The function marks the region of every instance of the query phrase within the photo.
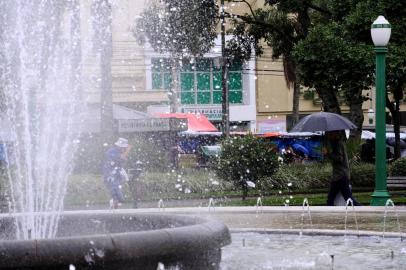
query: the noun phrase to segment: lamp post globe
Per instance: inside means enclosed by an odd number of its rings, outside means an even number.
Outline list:
[[[375,100],[376,104],[375,109],[376,109],[375,116],[375,130],[376,134],[375,145],[375,189],[373,195],[372,193],[371,205],[376,206],[384,206],[390,197],[387,187],[386,149],[386,70],[386,55],[388,50],[386,46],[388,45],[391,34],[391,25],[383,16],[379,16],[373,23],[371,27],[371,32],[372,40],[375,46],[376,60],[376,96]]]
[[[386,20],[384,16],[379,16],[373,23],[371,27],[371,35],[373,42],[376,47],[386,47],[389,42],[389,41],[391,34],[391,27],[390,23]]]

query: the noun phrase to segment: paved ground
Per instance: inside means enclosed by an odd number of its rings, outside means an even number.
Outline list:
[[[250,228],[255,229],[306,229],[310,230],[314,229],[331,230],[329,229],[342,230],[346,228],[352,230],[370,230],[382,232],[383,228],[385,212],[385,207],[377,207],[363,206],[352,209],[339,206],[333,207],[320,206],[310,207],[310,215],[307,209],[292,206],[284,207],[230,207],[207,207],[207,202],[202,201],[201,206],[195,207],[172,207],[158,208],[157,205],[152,208],[128,209],[108,210],[114,212],[119,215],[131,212],[148,213],[155,213],[189,215],[195,215],[215,219],[225,223],[230,229],[237,230]],[[396,207],[396,212],[391,208],[387,208],[386,219],[386,226],[385,231],[390,232],[399,232],[397,220],[398,215],[400,228],[404,234],[406,231],[406,207]],[[92,210],[95,211],[106,211],[104,210]]]

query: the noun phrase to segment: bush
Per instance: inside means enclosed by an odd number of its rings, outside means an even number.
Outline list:
[[[392,163],[389,170],[391,176],[406,176],[406,158],[400,158]]]
[[[264,180],[263,185],[265,191],[273,188],[281,189],[302,190],[328,188],[330,182],[332,170],[330,163],[315,163],[313,164],[288,164],[282,165],[272,177]],[[357,187],[373,187],[375,179],[375,168],[373,164],[365,163],[357,163],[359,164],[352,165],[350,169],[352,186]]]
[[[156,171],[154,170],[163,171],[168,171],[170,167],[169,151],[166,147],[165,142],[159,138],[152,136],[143,136],[139,135],[130,139],[130,144],[134,146],[131,152],[130,152],[128,168],[130,168],[133,163],[137,161],[143,162],[144,169],[149,170]]]
[[[361,163],[352,165],[350,169],[351,177],[351,182],[352,186],[357,187],[374,187],[375,183],[375,168],[374,164],[366,163]]]
[[[319,188],[324,188],[328,187],[331,176],[331,165],[327,163],[316,163],[312,164],[285,164],[281,166],[278,170],[269,180],[268,188],[272,187],[280,189],[284,189],[303,190]]]
[[[101,173],[102,165],[104,154],[107,149],[109,141],[99,134],[89,134],[81,137],[80,142],[77,149],[74,161],[74,173],[78,174],[80,173],[93,174],[97,174]]]
[[[147,137],[139,135],[139,136],[128,137],[129,142],[133,147],[130,153],[129,159],[125,167],[129,169],[133,167],[133,164],[137,161],[143,161],[145,170],[163,170],[169,168],[169,162],[168,151],[165,147],[164,143],[159,138],[153,137]],[[114,140],[104,138],[101,134],[90,134],[92,135],[82,136],[76,153],[74,171],[75,174],[100,174],[102,169],[104,157],[107,150],[114,142]]]
[[[232,182],[236,188],[241,188],[243,191],[243,200],[247,195],[248,189],[247,180],[256,183],[261,179],[271,176],[277,169],[279,164],[277,159],[277,155],[271,145],[260,138],[255,137],[252,135],[248,135],[243,137],[235,137],[226,139],[222,141],[222,150],[217,163],[214,169],[220,178],[226,181]]]

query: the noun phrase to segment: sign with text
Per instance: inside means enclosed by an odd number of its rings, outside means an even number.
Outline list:
[[[152,132],[173,131],[186,131],[188,128],[187,119],[165,118],[150,118],[146,119],[122,119],[118,120],[118,132]]]
[[[205,115],[209,120],[220,121],[222,120],[222,111],[221,107],[217,106],[215,107],[183,107],[182,109],[184,113],[188,113],[201,114]]]

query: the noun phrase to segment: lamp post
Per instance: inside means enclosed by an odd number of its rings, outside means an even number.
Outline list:
[[[229,113],[229,103],[228,78],[228,59],[226,55],[225,49],[225,11],[224,0],[221,0],[221,12],[220,16],[221,30],[221,37],[222,65],[222,130],[224,137],[228,137],[230,133],[229,118],[230,120]]]
[[[385,78],[386,76],[385,72],[386,64],[385,60],[388,49],[386,47],[389,41],[391,34],[391,27],[388,21],[383,16],[379,16],[373,23],[371,27],[371,34],[373,42],[375,46],[376,60],[376,109],[375,122],[376,120],[375,129],[376,133],[375,148],[375,189],[372,195],[371,206],[383,206],[390,197],[387,188],[386,152],[386,120],[385,122],[386,112],[385,110],[386,106],[386,82]]]

